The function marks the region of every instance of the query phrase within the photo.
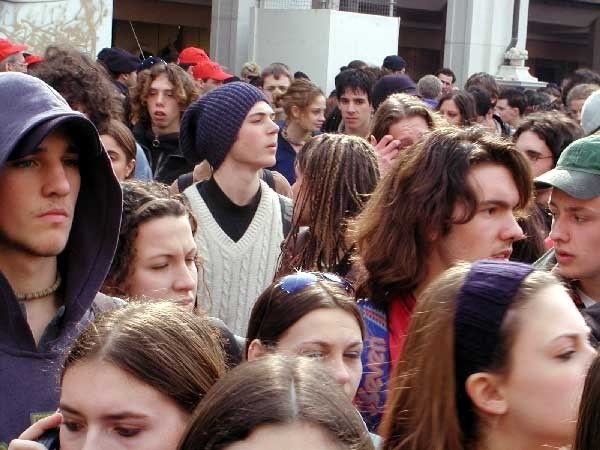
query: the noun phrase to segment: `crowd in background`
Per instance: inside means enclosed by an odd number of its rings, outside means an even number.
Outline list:
[[[461,88],[451,67],[412,81],[404,58],[391,54],[376,68],[356,59],[340,69],[333,92],[326,93],[302,71],[277,61],[263,68],[249,61],[236,77],[198,47],[186,47],[171,58],[139,57],[121,48],[104,48],[95,57],[66,46],[50,45],[42,55],[29,54],[26,46],[0,38],[0,359],[0,449],[219,449],[242,450],[287,448],[419,450],[476,450],[557,448],[594,449],[600,445],[600,365],[596,353],[600,328],[600,73],[580,68],[563,80],[534,90],[503,86],[489,73],[473,73]]]

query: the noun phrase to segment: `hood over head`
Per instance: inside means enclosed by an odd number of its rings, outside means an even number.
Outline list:
[[[58,265],[63,281],[61,288],[66,308],[63,320],[63,331],[69,329],[69,324],[78,323],[92,303],[109,269],[116,246],[119,231],[122,205],[122,198],[120,186],[112,170],[110,159],[101,146],[96,128],[84,115],[71,109],[65,100],[53,89],[41,80],[29,75],[14,72],[0,73],[0,103],[3,107],[3,112],[0,116],[0,168],[9,160],[20,158],[32,153],[44,138],[58,127],[75,143],[80,152],[81,185],[69,238],[65,250],[58,256]],[[29,350],[34,343],[18,303],[5,278],[0,273],[0,341]]]

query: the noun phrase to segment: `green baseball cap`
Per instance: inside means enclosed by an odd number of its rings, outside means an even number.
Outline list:
[[[541,188],[554,187],[573,197],[583,200],[588,200],[600,195],[600,135],[592,135],[572,142],[561,154],[555,168],[541,175],[535,179],[535,186]]]

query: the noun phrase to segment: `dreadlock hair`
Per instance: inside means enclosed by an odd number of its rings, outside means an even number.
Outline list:
[[[295,200],[294,211],[290,233],[283,244],[282,262],[277,276],[288,273],[294,269],[338,272],[337,267],[347,253],[353,251],[346,246],[347,223],[359,213],[375,188],[379,178],[379,172],[376,155],[372,146],[363,139],[353,136],[337,134],[323,134],[310,139],[299,151],[296,160],[297,167],[302,176],[302,183]],[[310,230],[299,239],[300,226],[308,226]]]

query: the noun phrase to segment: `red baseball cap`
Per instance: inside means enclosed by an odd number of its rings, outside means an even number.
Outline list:
[[[195,65],[202,61],[208,61],[210,60],[208,56],[204,50],[199,48],[193,47],[187,47],[180,52],[178,58],[178,64],[187,65]]]
[[[4,59],[11,55],[24,51],[28,48],[26,45],[21,45],[15,44],[6,39],[0,38],[0,60]]]
[[[200,62],[192,68],[194,79],[212,79],[222,81],[234,76],[223,71],[220,65],[216,62],[208,60]]]
[[[25,62],[29,65],[39,62],[43,61],[44,59],[42,56],[34,54],[26,53],[25,55],[24,53]]]

